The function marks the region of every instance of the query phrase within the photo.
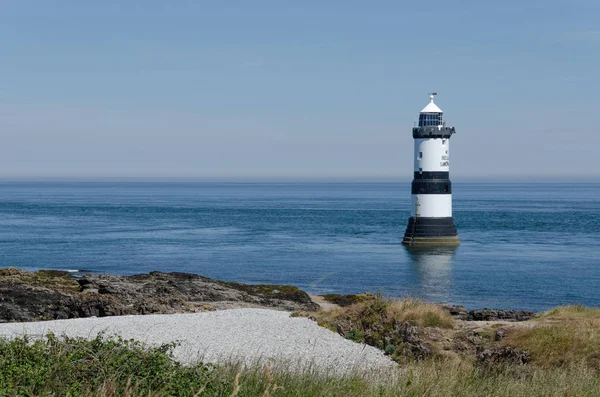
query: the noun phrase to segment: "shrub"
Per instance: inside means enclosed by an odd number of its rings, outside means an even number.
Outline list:
[[[455,321],[449,313],[437,305],[425,302],[415,299],[410,299],[406,298],[398,301],[392,301],[389,306],[388,312],[391,317],[407,322],[413,325],[426,327],[453,328]]]
[[[190,367],[185,367],[173,360],[171,354],[174,343],[157,347],[147,347],[138,342],[100,335],[91,340],[64,337],[58,338],[51,334],[45,338],[32,341],[25,337],[10,340],[0,339],[0,395],[40,395],[51,391],[56,395],[83,395],[89,392],[95,392],[114,384],[114,395],[122,395],[128,383],[140,393],[147,395],[150,390],[161,390],[169,395],[178,396],[189,395],[190,390],[207,386],[210,382],[211,366],[200,363]]]

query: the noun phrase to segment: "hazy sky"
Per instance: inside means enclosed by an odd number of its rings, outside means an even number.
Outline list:
[[[453,178],[515,176],[556,177],[565,176],[600,177],[600,110],[600,2],[596,0],[494,1],[277,1],[86,1],[0,0],[0,177],[189,177],[226,179],[313,178],[408,178],[412,173],[412,126],[432,89],[448,123],[458,130],[451,142],[451,174]]]

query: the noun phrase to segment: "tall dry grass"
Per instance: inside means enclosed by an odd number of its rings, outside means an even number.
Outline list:
[[[449,313],[437,305],[421,301],[417,299],[406,298],[402,300],[390,301],[387,308],[387,314],[391,317],[404,321],[416,326],[427,327],[452,328],[456,322]]]
[[[582,364],[600,370],[600,309],[588,308],[581,306],[561,306],[543,313],[532,322],[532,326],[516,329],[510,333],[509,337],[505,343],[529,351],[536,365],[547,368],[560,366]]]
[[[318,375],[318,373],[277,371],[274,367],[271,381],[279,385],[276,391],[270,393],[270,397],[315,396],[346,396],[350,397],[367,396],[397,397],[410,396],[437,397],[460,396],[501,396],[505,397],[554,396],[600,396],[600,380],[597,373],[588,367],[572,366],[549,369],[521,368],[521,372],[512,370],[500,371],[491,374],[480,370],[471,363],[466,361],[450,363],[442,360],[427,360],[422,362],[413,362],[391,374],[387,373],[379,378],[365,377],[357,373],[344,376]],[[237,396],[265,396],[269,381],[262,368],[242,370],[238,379]],[[232,384],[237,374],[235,366],[229,367],[225,366],[219,369],[220,373],[218,377],[222,382],[228,381]]]
[[[449,313],[437,305],[412,298],[405,298],[401,300],[387,300],[379,296],[372,299],[344,307],[326,310],[320,310],[316,312],[297,312],[292,315],[299,316],[304,316],[314,318],[321,325],[335,330],[334,324],[341,319],[345,319],[357,323],[365,322],[369,323],[375,320],[384,321],[391,321],[395,320],[404,321],[416,326],[429,327],[452,328],[456,322]]]

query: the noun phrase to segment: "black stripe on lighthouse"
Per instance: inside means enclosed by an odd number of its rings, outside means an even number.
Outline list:
[[[414,174],[414,178],[415,180],[420,179],[432,179],[449,180],[449,172],[447,171],[444,172],[440,171],[415,171]]]
[[[413,180],[411,187],[411,194],[452,194],[452,186],[450,180]]]
[[[449,172],[431,171],[424,171],[420,172],[415,172],[411,188],[411,194],[452,194],[452,185],[449,179]]]
[[[452,217],[438,218],[420,218],[410,217],[404,236],[403,242],[410,245],[411,241],[417,238],[453,237],[457,236],[457,231]]]

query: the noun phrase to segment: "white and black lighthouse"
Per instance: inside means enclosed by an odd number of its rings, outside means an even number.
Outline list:
[[[452,215],[452,187],[449,177],[449,145],[451,136],[455,133],[455,127],[447,127],[443,119],[443,112],[434,102],[434,98],[437,94],[433,92],[430,96],[430,103],[420,112],[418,124],[413,128],[414,150],[414,177],[411,188],[412,201],[411,206],[411,214],[402,244],[413,246],[458,246],[460,242]]]

